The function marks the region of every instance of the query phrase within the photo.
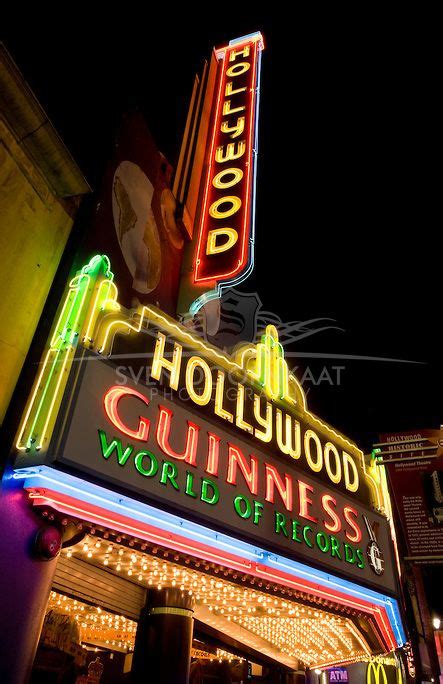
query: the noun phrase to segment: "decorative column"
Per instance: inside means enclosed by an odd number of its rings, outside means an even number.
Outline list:
[[[158,590],[149,590],[146,605],[141,614],[136,636],[132,673],[136,683],[156,682],[156,684],[188,684],[189,678],[190,664],[193,630],[193,597],[176,588]]]
[[[31,671],[45,614],[46,607],[57,562],[56,557],[61,545],[61,535],[56,528],[43,525],[42,521],[33,511],[27,496],[20,483],[12,479],[10,470],[4,476],[0,486],[0,518],[3,523],[0,538],[0,575],[2,589],[0,593],[0,681],[10,684],[23,684],[28,681]]]

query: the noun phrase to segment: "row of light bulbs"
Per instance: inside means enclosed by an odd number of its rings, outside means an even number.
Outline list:
[[[315,658],[332,659],[336,661],[347,658],[350,653],[356,654],[351,641],[347,639],[345,631],[337,634],[338,638],[334,639],[328,634],[327,630],[323,629],[317,625],[315,620],[311,620],[306,623],[302,623],[298,620],[293,618],[267,619],[261,619],[254,616],[245,616],[241,618],[233,616],[234,622],[247,629],[263,639],[277,645],[281,652],[291,657],[299,658],[309,666]]]
[[[80,543],[66,551],[66,556],[78,555],[117,573],[126,575],[129,579],[160,590],[165,587],[176,587],[189,596],[193,596],[197,604],[206,605],[213,614],[234,622],[267,641],[284,654],[300,659],[308,666],[313,662],[354,658],[364,655],[350,631],[346,620],[281,598],[273,597],[252,588],[247,588],[165,560],[90,535]]]
[[[220,662],[224,660],[226,660],[230,663],[235,660],[240,662],[244,662],[245,658],[240,657],[236,656],[229,652],[219,648],[217,648],[216,657]]]
[[[77,623],[80,631],[81,641],[87,643],[99,641],[110,647],[114,646],[129,651],[133,650],[137,624],[124,616],[115,614],[105,611],[97,606],[91,606],[56,592],[52,590],[48,604],[48,609],[52,609],[58,612],[62,612],[72,617]]]
[[[367,654],[361,653],[356,655],[350,656],[343,660],[342,665],[349,665],[354,663],[363,662],[369,663],[371,661],[383,663],[385,659],[387,665],[388,664],[393,665],[395,662],[395,666],[398,667],[394,659],[388,655],[384,656],[380,656],[370,657]],[[327,662],[320,662],[315,664],[311,664],[311,669],[318,668],[325,669],[323,668],[331,667],[337,664],[337,660],[332,660]]]
[[[93,607],[52,590],[49,598],[48,609],[52,609],[72,616],[78,623],[80,630],[82,641],[95,642],[102,632],[107,629],[113,629],[119,633],[117,638],[111,641],[101,639],[105,644],[125,649],[129,651],[133,650],[137,626],[135,622],[120,615],[109,613],[97,606]],[[245,658],[237,656],[226,650],[217,648],[215,655],[207,658],[211,661],[216,660],[221,661],[226,660],[230,663],[234,661],[244,662]]]

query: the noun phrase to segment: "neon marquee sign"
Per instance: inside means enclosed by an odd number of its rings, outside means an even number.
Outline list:
[[[222,420],[259,445],[264,445],[300,466],[379,508],[385,507],[388,499],[377,469],[368,467],[360,450],[351,442],[308,411],[303,390],[288,368],[276,329],[270,325],[258,345],[242,345],[232,357],[208,344],[166,315],[151,306],[144,306],[135,312],[127,312],[118,305],[118,294],[107,257],[96,256],[72,280],[56,321],[50,343],[34,385],[17,438],[17,449],[26,453],[47,449],[78,343],[105,358],[112,355],[116,340],[137,339],[141,350],[152,357],[150,377],[174,391],[185,390],[190,401],[218,421]],[[234,396],[228,402],[227,395]]]
[[[263,549],[234,537],[221,534],[212,529],[172,515],[135,500],[46,466],[25,468],[15,473],[14,478],[22,480],[35,506],[49,505],[65,515],[78,515],[97,525],[104,523],[121,532],[136,535],[155,544],[164,544],[176,550],[194,554],[210,562],[223,563],[228,567],[252,574],[262,581],[277,581],[295,590],[314,594],[322,600],[335,601],[354,610],[364,611],[376,625],[387,652],[405,643],[405,637],[396,600],[330,574],[281,556],[269,555]],[[336,662],[318,662],[316,666],[331,666],[339,662],[343,663],[343,657]]]
[[[271,450],[257,447],[247,434],[234,432],[225,421],[218,423],[187,402],[152,391],[152,387],[137,384],[128,376],[126,385],[115,385],[115,366],[84,350],[77,358],[72,371],[57,428],[46,453],[25,455],[15,466],[22,467],[38,461],[85,474],[106,483],[117,491],[131,491],[154,504],[209,523],[214,529],[227,530],[288,554],[295,554],[311,563],[318,564],[391,591],[395,589],[391,562],[382,578],[375,575],[367,561],[366,548],[370,540],[364,520],[365,516],[378,524],[380,546],[390,559],[388,522],[345,492],[327,486],[299,468],[296,459],[282,457]]]
[[[222,480],[235,488],[240,482],[246,484],[246,496],[239,494],[233,498],[234,509],[239,518],[252,520],[254,525],[259,525],[266,502],[281,506],[286,512],[274,511],[274,532],[310,549],[316,544],[322,553],[330,553],[331,557],[365,568],[362,549],[352,546],[360,543],[363,536],[359,521],[359,512],[351,505],[340,505],[334,496],[280,470],[273,464],[245,451],[238,445],[222,439],[216,431],[206,432],[197,421],[174,419],[174,411],[160,403],[151,410],[149,397],[131,387],[117,385],[109,388],[104,394],[103,405],[107,419],[119,436],[110,438],[105,430],[99,429],[100,451],[104,459],[116,458],[121,468],[131,464],[143,478],[157,477],[162,485],[171,487],[177,491],[182,487],[184,494],[210,505],[217,504],[220,498],[218,481]],[[139,413],[140,401],[143,405],[142,416],[138,416],[136,430],[120,416],[119,405],[133,404],[131,414]],[[186,465],[186,474],[180,479],[177,460]],[[313,511],[315,497],[319,500],[316,507],[321,513],[320,518]],[[122,435],[131,439],[130,443],[123,447]],[[180,449],[172,447],[172,440],[177,444],[179,434]],[[254,499],[263,492],[264,503]],[[343,542],[334,536],[343,531]],[[162,460],[157,454],[165,456],[167,460]],[[294,520],[289,514],[298,516]]]
[[[246,265],[249,255],[250,198],[253,155],[253,142],[256,99],[257,63],[261,42],[256,38],[229,46],[217,52],[222,61],[216,111],[212,127],[212,138],[199,233],[194,280],[198,282],[231,279],[238,275]]]
[[[65,465],[106,482],[110,493],[122,502],[122,488],[157,504],[155,516],[161,515],[162,503],[208,523],[210,531],[222,527],[251,538],[262,547],[274,546],[287,554],[281,565],[285,573],[293,553],[321,566],[355,578],[360,582],[393,589],[392,560],[388,558],[386,574],[380,579],[371,571],[366,558],[367,533],[363,515],[376,519],[377,514],[359,502],[360,486],[367,486],[372,504],[381,509],[387,500],[377,469],[366,466],[361,452],[355,445],[308,411],[302,388],[288,369],[275,327],[267,329],[258,345],[246,345],[230,356],[210,345],[155,308],[148,306],[129,313],[118,304],[118,293],[107,257],[97,255],[71,280],[41,364],[18,432],[15,468],[46,470],[57,474]],[[116,386],[115,364],[107,360],[126,339],[149,356],[150,385],[164,386],[172,400],[161,399],[142,384]],[[286,442],[286,415],[292,419],[290,433],[296,437],[299,423],[301,454],[299,458],[278,448],[277,433]],[[317,451],[313,436],[311,459],[314,463],[322,457],[324,477],[305,461],[305,433],[309,430],[316,432],[322,448]],[[350,455],[358,470],[359,490],[352,492],[353,468],[349,466],[350,489],[346,488],[342,451]],[[343,482],[336,484],[327,476],[325,462],[333,467],[337,462],[327,443],[337,446]],[[390,553],[390,543],[386,520],[380,517],[380,544]],[[277,566],[256,571],[267,579],[278,576],[281,568]],[[70,510],[67,502],[62,503],[47,490],[45,502],[53,496],[55,508]],[[227,389],[235,389],[232,403],[226,401]],[[35,493],[34,504],[45,498],[41,491]],[[272,438],[268,441],[259,438],[257,430]],[[96,363],[82,363],[84,354]],[[93,374],[104,373],[101,384]],[[83,440],[81,444],[70,442],[71,438]],[[72,390],[79,381],[79,393]],[[285,575],[288,586],[294,581]],[[217,385],[219,401],[216,413]]]
[[[155,432],[157,445],[164,454],[175,459],[181,460],[192,466],[196,466],[197,446],[200,430],[199,424],[188,420],[185,432],[185,445],[183,451],[179,453],[170,446],[170,437],[173,430],[173,411],[160,404]],[[111,386],[105,394],[103,400],[105,412],[109,421],[122,434],[140,442],[148,442],[151,420],[145,417],[139,417],[138,427],[135,431],[123,421],[118,412],[118,404],[123,398],[140,400],[148,407],[150,402],[147,396],[129,387],[123,386]],[[228,461],[226,481],[231,484],[236,485],[237,474],[240,470],[252,495],[256,495],[258,491],[258,482],[260,474],[258,458],[252,455],[247,459],[240,449],[231,443],[227,443]],[[288,474],[283,478],[274,467],[264,462],[264,475],[266,482],[266,500],[274,503],[275,491],[277,490],[287,510],[293,511],[294,484]],[[205,462],[205,472],[210,475],[219,476],[220,448],[220,437],[211,432],[208,436],[208,447]],[[308,493],[313,492],[313,488],[302,481],[297,479],[296,484],[298,490],[299,508],[299,515],[310,521],[319,522],[309,514],[309,507],[312,503]],[[334,533],[342,530],[342,524],[335,511],[336,501],[331,495],[323,495],[322,500],[322,508],[331,521],[325,523],[325,527]],[[355,523],[356,511],[348,505],[343,511],[346,521],[353,531],[352,536],[349,532],[345,533],[349,540],[356,542],[361,541],[362,533]],[[104,433],[100,433],[103,445]]]
[[[213,111],[207,143],[207,164],[201,180],[201,205],[192,246],[192,275],[189,285],[191,292],[188,302],[189,310],[193,315],[205,302],[220,296],[223,289],[237,284],[247,277],[253,268],[255,186],[257,146],[257,125],[261,52],[264,46],[261,33],[255,33],[230,42],[227,46],[214,51],[218,62],[218,77],[214,93]]]
[[[216,418],[234,426],[236,430],[251,436],[259,444],[267,444],[287,458],[292,458],[312,472],[323,474],[325,478],[351,492],[359,492],[361,472],[356,464],[357,458],[327,438],[320,436],[316,430],[297,419],[294,414],[284,409],[285,402],[293,410],[301,399],[301,391],[290,374],[283,356],[276,329],[269,325],[267,331],[255,350],[249,348],[242,354],[246,369],[243,382],[236,382],[231,375],[210,363],[202,356],[195,354],[186,359],[183,345],[173,340],[167,343],[166,335],[159,331],[155,339],[149,378],[161,382],[163,387],[177,392],[199,407],[209,409]],[[147,339],[146,349],[153,344],[152,340]],[[134,436],[133,430],[125,433],[129,436]],[[113,394],[119,394],[118,389],[113,388]],[[271,398],[281,401],[275,405]]]
[[[308,412],[302,388],[288,368],[276,329],[270,325],[257,345],[244,345],[231,357],[209,345],[157,309],[146,305],[133,314],[121,309],[108,258],[96,256],[72,279],[27,406],[17,439],[17,467],[55,460],[156,499],[178,497],[176,505],[205,516],[217,500],[217,509],[213,524],[223,519],[227,527],[236,530],[240,524],[261,539],[273,539],[276,546],[317,557],[317,561],[364,574],[374,581],[364,553],[366,531],[361,514],[361,502],[380,504],[382,492],[366,467],[362,454],[351,442]],[[127,341],[149,358],[150,379],[171,394],[171,401],[162,401],[143,385],[116,386],[116,366],[110,361],[115,347]],[[385,519],[380,519],[384,530],[383,548],[387,547]],[[68,425],[70,437],[65,448],[63,433]],[[68,419],[66,412],[68,405],[77,419]],[[85,392],[74,390],[74,384],[82,387],[85,376]]]

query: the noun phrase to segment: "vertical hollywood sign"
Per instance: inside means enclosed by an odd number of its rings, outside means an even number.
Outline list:
[[[236,42],[217,52],[221,62],[220,74],[210,140],[208,170],[205,180],[194,275],[194,282],[214,281],[218,283],[225,281],[235,282],[250,264],[252,241],[251,216],[255,157],[254,147],[256,122],[258,61],[262,43],[261,34],[256,34],[240,42]]]

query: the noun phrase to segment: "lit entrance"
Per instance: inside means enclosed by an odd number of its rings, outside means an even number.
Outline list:
[[[34,669],[34,681],[51,681],[48,676],[71,668],[78,675],[96,673],[101,682],[125,681],[132,669],[137,650],[137,627],[150,595],[164,596],[165,591],[175,591],[192,613],[193,624],[190,681],[215,682],[257,681],[295,682],[298,673],[304,678],[304,671],[329,662],[349,663],[367,659],[374,647],[374,636],[366,617],[331,601],[328,605],[315,596],[294,591],[279,584],[266,582],[223,566],[107,530],[92,528],[77,545],[62,550],[47,608],[47,614]],[[165,616],[174,606],[164,606]]]

